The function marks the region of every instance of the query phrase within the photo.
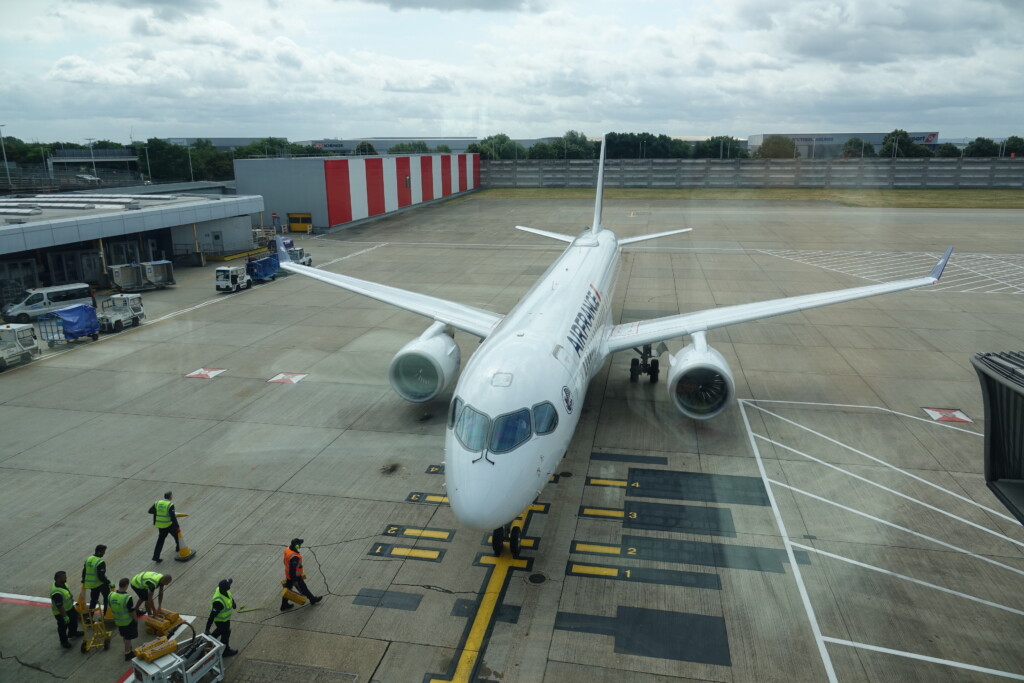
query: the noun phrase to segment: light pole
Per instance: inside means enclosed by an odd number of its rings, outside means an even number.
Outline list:
[[[13,182],[12,184],[9,168],[7,161],[5,145],[3,138],[2,129],[5,124],[0,124],[0,148],[3,152],[4,165],[8,182],[9,188],[13,191]]]
[[[96,176],[97,174],[94,157],[92,144],[95,138],[85,138],[89,143],[90,155],[92,162],[93,175]]]
[[[190,174],[191,181],[194,182],[194,176],[192,164],[191,159],[191,144],[189,140],[190,139],[186,139],[187,147],[188,160],[189,164]]]
[[[147,164],[147,168],[148,180],[152,182],[152,174],[150,165],[150,161],[148,153],[148,146],[143,146],[146,154]]]

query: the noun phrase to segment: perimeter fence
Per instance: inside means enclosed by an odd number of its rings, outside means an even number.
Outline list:
[[[606,161],[605,186],[623,188],[792,188],[909,189],[1024,189],[1024,158],[924,158],[920,159],[830,159],[824,160],[730,159],[614,159]],[[484,160],[481,165],[481,186],[521,188],[556,187],[595,187],[597,175],[598,160]]]

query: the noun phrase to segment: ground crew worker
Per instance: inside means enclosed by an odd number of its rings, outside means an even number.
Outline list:
[[[99,603],[99,597],[103,596],[102,613],[105,614],[109,604],[109,596],[113,583],[107,579],[105,561],[103,557],[107,547],[101,544],[96,546],[94,554],[85,561],[82,571],[82,580],[83,589],[90,589],[89,610],[95,609]]]
[[[114,618],[114,622],[123,638],[125,652],[124,657],[125,661],[130,661],[134,657],[131,644],[133,639],[138,638],[138,628],[136,616],[133,612],[134,603],[127,591],[131,581],[127,578],[121,578],[118,584],[118,589],[109,595],[108,602]]]
[[[54,574],[54,581],[50,589],[51,609],[57,623],[57,631],[62,648],[68,649],[72,647],[69,639],[83,635],[78,629],[78,615],[74,608],[74,603],[71,592],[68,588],[66,572],[60,570]]]
[[[234,601],[230,591],[233,580],[229,578],[220,581],[212,596],[211,611],[204,632],[209,636],[211,625],[216,624],[212,636],[225,645],[223,656],[233,656],[239,652],[229,647],[231,626],[230,622],[234,607]]]
[[[165,586],[170,584],[172,580],[171,574],[165,575],[155,572],[146,571],[136,575],[130,580],[130,585],[139,597],[140,602],[136,610],[137,615],[149,614],[156,615],[158,609],[162,607],[162,602]],[[154,606],[153,593],[159,587],[158,603]],[[143,603],[146,609],[142,610]]]
[[[170,534],[175,540],[176,552],[180,553],[180,543],[178,538],[179,528],[172,500],[172,491],[166,491],[163,499],[156,501],[147,512],[153,515],[153,523],[159,533],[152,559],[158,563],[162,562],[161,554],[165,539]]]
[[[300,538],[294,538],[284,552],[285,582],[285,588],[289,589],[296,588],[300,593],[308,598],[311,604],[316,604],[322,600],[322,596],[314,596],[305,584],[305,574],[303,569],[302,558],[299,549],[304,541]],[[282,596],[281,610],[286,610],[292,607],[291,602]]]

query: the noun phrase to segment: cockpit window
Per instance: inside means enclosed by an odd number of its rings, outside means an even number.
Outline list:
[[[489,442],[489,450],[495,453],[501,453],[509,451],[528,440],[532,435],[530,413],[528,409],[523,409],[495,418]]]
[[[452,429],[463,405],[463,401],[458,397],[454,397],[451,404],[448,422],[448,427]]]
[[[467,450],[476,452],[484,449],[490,424],[488,417],[467,405],[457,417],[454,430],[457,438]]]
[[[535,432],[539,435],[549,434],[555,430],[558,421],[557,412],[554,406],[549,402],[543,402],[533,407],[533,412]]]

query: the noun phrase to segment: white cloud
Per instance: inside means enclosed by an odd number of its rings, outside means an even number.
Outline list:
[[[1015,3],[992,0],[836,0],[832,2],[745,0],[668,3],[651,0],[563,0],[494,2],[480,12],[468,2],[308,0],[302,3],[233,0],[207,1],[46,0],[39,6],[21,3],[5,13],[0,32],[0,117],[7,133],[25,139],[125,138],[129,128],[139,136],[285,136],[292,139],[381,135],[485,135],[502,131],[516,137],[554,136],[572,128],[595,136],[607,130],[656,132],[674,135],[748,134],[792,130],[890,130],[894,128],[939,130],[945,136],[1022,134],[1024,60],[1019,45],[1024,16]]]

